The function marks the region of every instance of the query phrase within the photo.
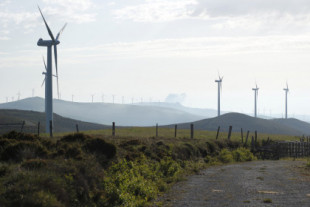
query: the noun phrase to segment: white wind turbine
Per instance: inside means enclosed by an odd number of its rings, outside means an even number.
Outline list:
[[[256,83],[256,88],[252,88],[252,89],[254,92],[254,117],[257,118],[257,105],[258,91],[259,89]]]
[[[223,75],[221,78],[219,74],[219,79],[214,81],[217,82],[218,86],[218,115],[219,117],[221,113],[220,112],[220,99],[222,87],[222,85]]]
[[[52,45],[54,48],[55,64],[56,68],[57,86],[58,84],[58,76],[57,55],[57,46],[60,42],[59,41],[59,37],[65,28],[67,24],[64,25],[55,38],[54,37],[42,13],[40,8],[38,7],[39,10],[44,22],[51,40],[44,40],[41,38],[38,40],[37,45],[40,46],[47,47],[47,63],[45,77],[45,102],[46,124],[46,132],[51,134],[50,128],[52,128],[49,123],[51,123],[53,127],[53,98],[52,79]],[[58,91],[58,99],[59,97],[59,89]]]
[[[285,119],[289,118],[288,117],[288,112],[287,114],[288,110],[288,91],[289,93],[288,83],[286,83],[286,88],[282,89],[285,91]]]

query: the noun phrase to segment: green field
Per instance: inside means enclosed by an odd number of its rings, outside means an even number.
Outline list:
[[[116,128],[116,137],[131,137],[148,138],[156,136],[156,127],[131,127],[129,128]],[[263,140],[263,139],[267,140],[269,136],[269,138],[275,141],[279,140],[280,141],[296,141],[300,139],[300,137],[287,135],[262,134],[258,133],[258,140]],[[194,139],[198,139],[213,140],[216,138],[216,131],[196,130],[194,132]],[[103,130],[82,131],[84,133],[89,135],[93,135],[101,137],[109,137],[112,133],[112,129],[105,129]],[[159,127],[158,132],[158,137],[173,138],[175,138],[174,135],[175,132],[174,129],[166,128]],[[177,129],[177,138],[190,138],[190,130],[182,129]],[[231,140],[236,141],[241,141],[241,133],[235,133],[233,132],[231,136]],[[227,139],[229,133],[225,132],[220,132],[218,139]],[[62,136],[69,133],[59,133],[55,134],[55,138],[56,137]],[[249,141],[253,135],[254,136],[254,132],[249,132]],[[244,141],[246,138],[246,132],[243,132]]]

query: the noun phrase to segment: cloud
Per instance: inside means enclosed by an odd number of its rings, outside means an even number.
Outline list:
[[[143,3],[136,4],[123,7],[114,11],[115,18],[122,20],[129,20],[137,22],[149,22],[153,23],[160,22],[170,22],[182,20],[205,21],[208,23],[204,25],[212,30],[235,30],[243,32],[251,32],[269,34],[275,32],[283,35],[283,31],[288,32],[308,31],[304,26],[310,26],[310,2],[307,0],[298,0],[294,1],[290,0],[233,0],[173,0],[169,1],[163,0],[148,0]]]
[[[170,94],[165,98],[165,102],[172,103],[180,103],[184,102],[184,101],[186,98],[186,94],[184,93],[180,94]]]
[[[193,11],[191,10],[195,4],[197,4],[196,0],[168,0],[170,1],[164,0],[148,0],[141,4],[135,5],[127,6],[123,8],[115,10],[114,14],[117,19],[123,19],[127,20],[127,19],[139,22],[163,22],[176,20],[180,19],[184,19],[188,18]]]
[[[94,8],[94,3],[90,0],[43,0],[46,6],[45,6],[43,10],[46,14],[55,16],[59,17],[63,20],[65,21],[79,23],[83,23],[92,22],[96,20],[96,12],[95,14],[93,10]]]

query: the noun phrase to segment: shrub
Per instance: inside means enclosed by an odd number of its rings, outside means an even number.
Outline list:
[[[234,160],[238,162],[240,162],[256,160],[256,157],[250,152],[251,151],[245,148],[239,148],[237,149],[232,152]]]
[[[85,141],[90,139],[91,137],[82,133],[73,133],[75,134],[70,134],[63,137],[60,141],[61,142],[85,142]]]
[[[22,141],[16,144],[7,146],[2,152],[0,156],[1,161],[8,161],[19,162],[23,160],[24,159],[41,158],[45,158],[48,154],[47,150],[40,144],[41,143],[35,142]]]
[[[2,177],[9,173],[10,172],[9,167],[8,165],[4,164],[0,164],[0,177]]]
[[[219,154],[218,158],[221,162],[225,163],[229,163],[234,161],[233,156],[231,151],[227,149],[222,149]]]
[[[29,170],[34,170],[46,167],[47,166],[47,162],[45,160],[37,159],[33,159],[25,161],[21,164],[21,168],[22,167]]]
[[[13,139],[23,141],[32,141],[40,139],[36,135],[21,133],[14,131],[10,131],[12,132],[7,133],[2,136],[4,138]]]
[[[83,148],[86,152],[100,154],[104,155],[109,159],[113,158],[116,154],[116,148],[114,144],[108,143],[101,139],[97,138],[98,139],[94,139],[88,140],[88,141],[84,146]]]

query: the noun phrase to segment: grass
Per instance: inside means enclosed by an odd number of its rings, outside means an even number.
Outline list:
[[[135,137],[144,138],[155,137],[156,127],[129,127],[127,128],[116,128],[116,136],[121,137]],[[291,141],[299,140],[299,137],[295,136],[285,135],[263,134],[258,133],[258,140],[267,140],[268,137],[274,141],[279,140],[284,141],[284,140]],[[198,130],[194,130],[194,138],[197,139],[214,140],[216,136],[217,131]],[[111,129],[105,129],[103,130],[97,130],[83,131],[84,134],[99,136],[111,136]],[[158,133],[159,137],[170,138],[174,138],[174,129],[166,128],[159,127]],[[177,138],[190,138],[190,130],[182,129],[178,129],[177,134]],[[239,133],[233,132],[231,136],[231,140],[236,141],[241,141],[241,134]],[[220,132],[218,139],[227,139],[229,133],[225,132]],[[60,137],[70,133],[56,133],[55,136]],[[248,143],[250,143],[251,137],[254,136],[254,132],[250,132],[249,135]],[[246,133],[244,131],[244,142],[246,138]],[[46,133],[42,136],[48,136]]]
[[[272,203],[272,199],[268,198],[265,198],[263,201],[263,203]]]
[[[127,135],[114,137],[101,134],[97,136],[95,133],[58,135],[55,139],[13,132],[0,137],[0,206],[101,206],[105,207],[114,206],[147,206],[160,194],[166,191],[170,185],[182,179],[189,174],[197,173],[202,169],[210,165],[240,161],[249,161],[256,158],[246,149],[242,148],[240,142],[225,139],[217,140],[180,138],[162,137],[158,138],[150,137],[132,137]]]

